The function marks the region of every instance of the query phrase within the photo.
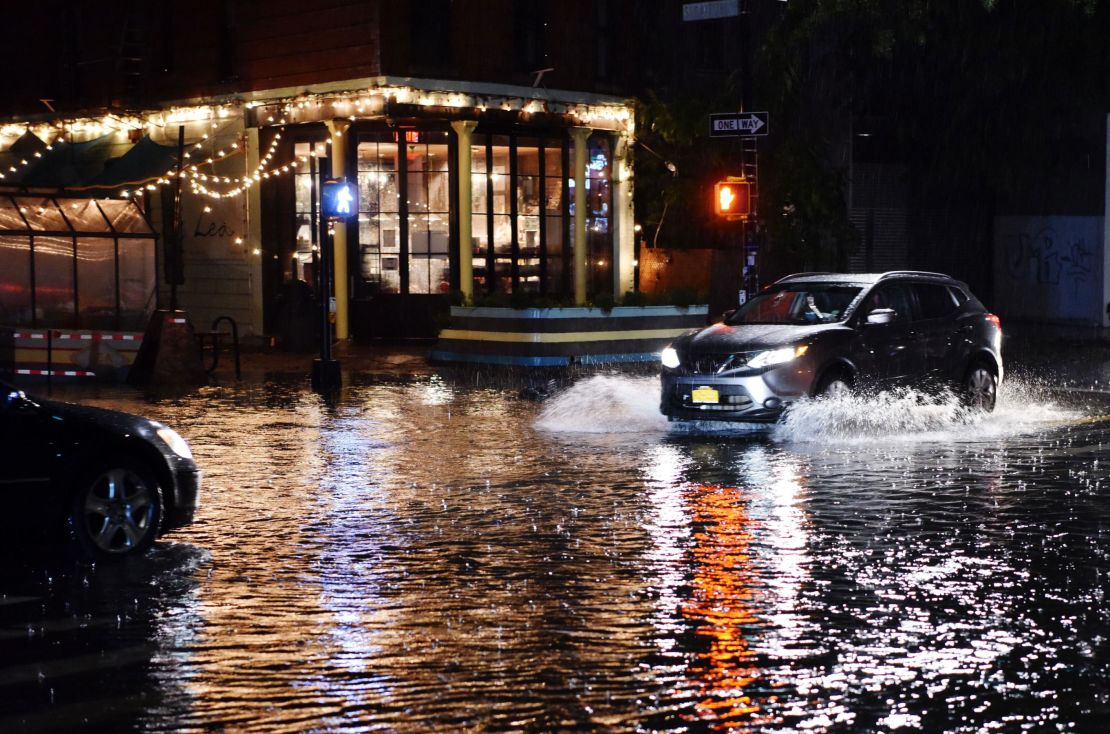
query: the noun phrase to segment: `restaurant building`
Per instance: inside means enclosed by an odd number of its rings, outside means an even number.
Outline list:
[[[202,329],[218,316],[231,315],[248,338],[280,340],[292,322],[292,294],[318,287],[320,247],[334,243],[334,323],[338,339],[434,337],[437,317],[451,301],[532,296],[570,304],[618,296],[633,288],[632,155],[635,131],[632,101],[619,93],[613,22],[619,3],[322,2],[310,11],[279,4],[230,3],[207,0],[184,7],[107,9],[76,2],[58,18],[39,17],[45,34],[60,34],[59,49],[83,43],[76,56],[43,56],[40,43],[22,50],[53,71],[16,89],[0,126],[0,219],[0,241],[0,319],[6,326],[141,329],[139,313],[169,304],[171,280],[179,303]],[[320,221],[319,187],[329,177],[357,183],[357,214],[344,222]],[[20,10],[33,27],[37,9]],[[101,54],[113,58],[94,75]],[[183,256],[178,263],[173,245],[179,237]],[[112,285],[92,272],[112,273]]]

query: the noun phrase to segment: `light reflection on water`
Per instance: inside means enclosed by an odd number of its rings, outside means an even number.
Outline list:
[[[23,668],[0,666],[0,730],[30,730],[62,712],[125,700],[106,721],[115,730],[175,731],[438,730],[552,731],[561,729],[764,731],[914,730],[1045,729],[1074,720],[1091,726],[1107,708],[1109,619],[1103,604],[1110,508],[1102,482],[1104,425],[1070,425],[1075,413],[1026,396],[975,424],[913,398],[827,406],[821,432],[841,414],[841,441],[763,432],[670,431],[654,410],[659,395],[653,379],[615,376],[588,379],[541,405],[519,400],[514,391],[464,385],[436,376],[392,383],[353,384],[329,404],[296,384],[208,388],[191,397],[147,403],[121,390],[88,401],[166,420],[188,438],[205,472],[206,492],[198,520],[132,568],[86,570],[70,582],[45,584],[35,568],[22,588],[45,599],[0,644],[26,662],[73,648],[70,670],[22,681]],[[109,655],[137,648],[148,652],[116,672],[117,687],[90,685],[98,673],[81,658],[90,648]],[[70,613],[107,625],[67,625]]]

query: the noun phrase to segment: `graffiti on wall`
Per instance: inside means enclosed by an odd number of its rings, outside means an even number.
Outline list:
[[[1000,310],[1008,310],[1012,315],[1050,320],[1068,320],[1099,321],[1102,296],[1103,220],[1099,217],[999,217],[996,221],[996,288]]]

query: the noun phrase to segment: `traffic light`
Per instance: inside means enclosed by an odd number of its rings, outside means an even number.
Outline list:
[[[736,177],[729,177],[728,180],[717,182],[714,187],[714,211],[717,216],[726,219],[745,219],[751,212],[750,182]]]

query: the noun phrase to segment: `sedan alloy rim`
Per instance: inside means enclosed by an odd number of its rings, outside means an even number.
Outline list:
[[[98,549],[108,553],[124,553],[137,546],[151,530],[154,517],[154,507],[151,490],[146,481],[137,473],[129,469],[115,468],[100,474],[93,482],[85,497],[83,508],[84,525],[89,537]]]

